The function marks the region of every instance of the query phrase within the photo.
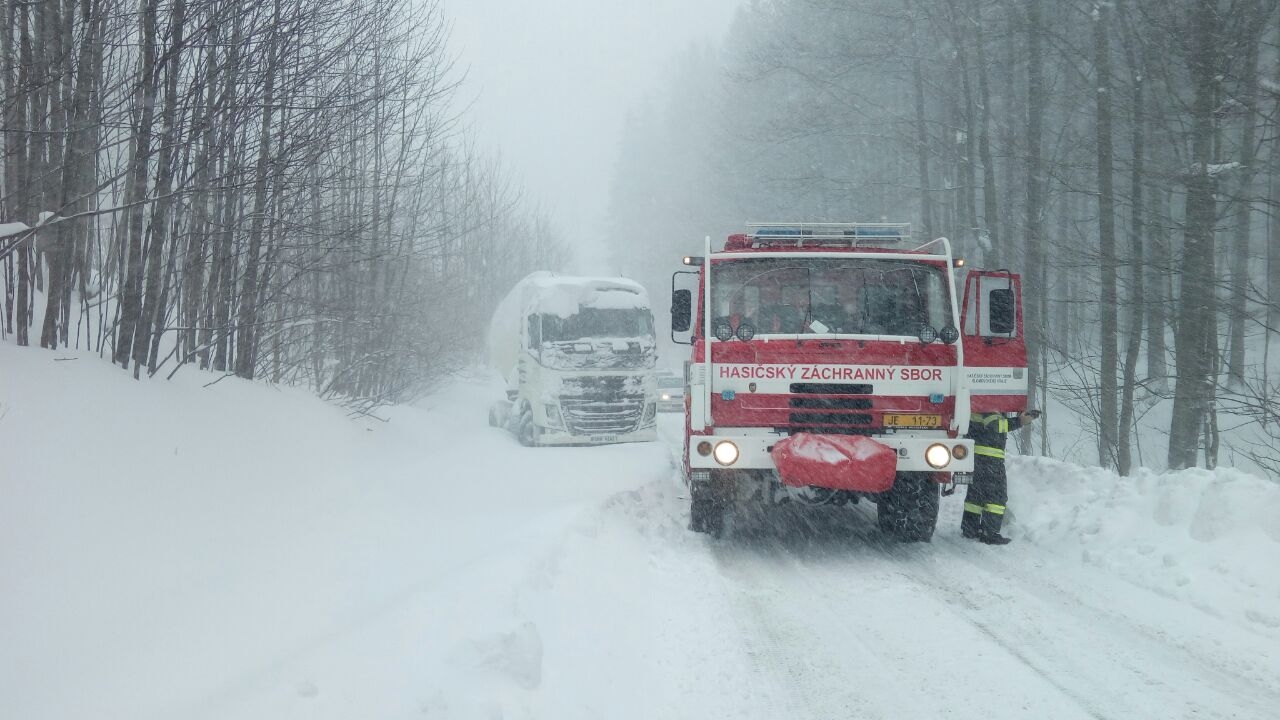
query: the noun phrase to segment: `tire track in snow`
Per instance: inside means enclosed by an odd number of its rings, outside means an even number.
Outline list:
[[[809,519],[781,532],[747,533],[707,544],[722,574],[720,579],[756,670],[753,683],[769,688],[770,710],[777,716],[833,717],[856,707],[859,716],[908,716],[891,695],[919,691],[926,683],[906,688],[900,678],[935,670],[945,654],[895,646],[905,637],[967,637],[956,657],[976,657],[1003,672],[965,665],[966,683],[992,690],[997,703],[1005,703],[1011,687],[1033,701],[1050,702],[1048,717],[1077,716],[1105,720],[1147,716],[1225,718],[1279,717],[1280,691],[1271,681],[1273,657],[1263,641],[1250,642],[1237,627],[1139,587],[1096,568],[1055,561],[1052,556],[1031,558],[1018,547],[1002,553],[941,535],[932,546],[901,546],[883,541],[866,509],[858,508],[827,524]],[[904,704],[933,715],[998,717],[1004,711],[914,700]],[[849,690],[849,679],[870,676],[885,679],[894,692]],[[897,598],[899,607],[876,600],[880,594]],[[901,625],[914,622],[926,630],[914,633]],[[1015,706],[1008,717],[1031,716]]]
[[[784,684],[783,691],[794,699],[788,717],[801,707],[808,717],[1023,717],[1029,712],[1055,717],[1106,718],[1086,699],[1059,686],[1027,659],[992,639],[983,629],[954,614],[936,592],[920,592],[920,583],[903,583],[902,562],[912,560],[885,552],[874,529],[862,532],[856,527],[834,535],[828,532],[797,541],[794,537],[743,539],[713,544],[712,549],[727,581],[737,586],[735,609],[762,679]],[[1016,679],[1012,694],[1021,707],[1004,707],[1000,704],[975,707],[961,698],[959,691],[945,694],[929,692],[931,682],[947,661],[962,661],[975,654],[986,656],[995,669],[990,676]]]
[[[1144,642],[1160,646],[1172,654],[1184,654],[1218,672],[1226,684],[1246,679],[1259,686],[1280,676],[1280,658],[1272,656],[1275,668],[1263,668],[1248,661],[1254,658],[1241,652],[1240,644],[1257,645],[1258,632],[1252,628],[1243,628],[1220,616],[1205,612],[1199,606],[1183,603],[1157,589],[1131,582],[1127,579],[1091,565],[1081,566],[1092,574],[1101,574],[1123,583],[1133,590],[1128,595],[1141,595],[1145,603],[1153,599],[1185,617],[1181,627],[1195,626],[1199,634],[1191,638],[1172,636],[1167,629],[1148,622],[1146,615],[1123,614],[1119,602],[1097,603],[1089,596],[1069,587],[1056,579],[1073,572],[1065,563],[1046,558],[1045,563],[1053,565],[1054,572],[1041,572],[1037,583],[1023,584],[1023,588],[1050,602],[1062,602],[1069,597],[1070,603],[1063,603],[1070,608],[1086,608],[1112,625],[1141,635]],[[1276,706],[1280,706],[1280,685],[1274,684],[1264,687],[1247,687],[1250,692],[1261,690],[1274,700]],[[1210,635],[1229,634],[1234,645],[1226,655],[1213,650],[1224,648],[1219,638],[1205,637],[1206,629],[1211,629]],[[983,563],[1000,567],[1007,576],[1016,571],[1007,558],[997,557]],[[956,558],[972,567],[976,567],[971,554],[953,546]],[[1268,637],[1261,645],[1274,652],[1274,639]],[[1134,600],[1130,597],[1124,599],[1131,607]],[[1150,611],[1149,605],[1144,605],[1139,611]]]
[[[879,706],[867,707],[871,700],[851,692],[842,680],[851,676],[841,658],[830,653],[834,639],[828,628],[819,629],[780,609],[789,603],[777,584],[782,572],[759,572],[758,564],[786,559],[776,553],[764,554],[764,549],[741,549],[717,544],[711,549],[721,568],[726,594],[733,606],[734,618],[740,628],[745,650],[757,674],[750,682],[753,688],[767,688],[764,717],[822,719],[840,717],[873,718],[877,720],[888,717]],[[861,646],[859,639],[844,637],[854,644]],[[759,550],[762,556],[750,556]]]
[[[1152,634],[1141,619],[1106,613],[1078,598],[1086,593],[1059,593],[1044,584],[1041,573],[997,561],[995,568],[972,561],[955,541],[944,540],[932,546],[901,546],[883,543],[868,517],[852,521],[864,527],[843,538],[817,526],[798,530],[816,535],[803,543],[784,536],[771,541],[767,550],[793,558],[796,567],[789,570],[788,581],[811,596],[865,599],[867,581],[888,582],[908,589],[904,594],[933,601],[933,611],[921,615],[937,637],[955,633],[957,622],[968,626],[987,648],[996,647],[1089,717],[1114,719],[1149,715],[1153,703],[1166,706],[1168,716],[1229,717],[1266,717],[1280,700],[1270,688],[1235,676],[1231,671],[1184,652],[1174,639]],[[891,647],[902,629],[869,622],[858,632],[877,639],[873,646]],[[1018,683],[999,677],[978,686],[1004,689]],[[1110,577],[1092,595],[1104,598],[1114,583]],[[868,549],[877,555],[878,565],[865,558]],[[822,603],[830,609],[837,601]]]
[[[995,639],[1013,649],[1016,643],[1036,639],[1033,649],[1042,660],[1071,668],[1052,672],[1053,677],[1078,677],[1092,673],[1114,686],[1116,671],[1131,675],[1145,687],[1159,690],[1183,703],[1185,712],[1201,717],[1237,717],[1236,708],[1247,711],[1246,717],[1265,717],[1280,706],[1280,696],[1274,689],[1240,676],[1237,672],[1192,650],[1163,631],[1154,631],[1145,625],[1143,618],[1128,618],[1102,603],[1091,602],[1087,597],[1108,597],[1103,590],[1089,596],[1064,587],[1038,572],[1032,582],[1010,582],[1021,574],[1007,560],[991,558],[991,564],[982,563],[953,545],[944,551],[946,562],[958,561],[966,565],[967,578],[954,571],[940,572],[947,564],[938,564],[911,578],[953,598],[972,622],[987,624],[975,596],[1008,606],[1012,597],[1018,596],[1017,609],[1038,604],[1047,609],[1025,624],[1007,628],[992,626],[987,629]],[[1081,662],[1065,650],[1063,640],[1072,635],[1089,637],[1086,646],[1093,651],[1089,662]],[[1147,711],[1147,694],[1134,699],[1129,718]],[[1065,631],[1046,634],[1044,618]],[[1000,582],[1003,593],[982,587]],[[1107,660],[1105,673],[1098,669],[1102,658]],[[1199,697],[1186,696],[1192,688]],[[974,583],[974,575],[984,578]],[[1108,687],[1105,682],[1093,687]]]

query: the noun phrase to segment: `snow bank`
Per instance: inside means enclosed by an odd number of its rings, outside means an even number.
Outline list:
[[[1011,458],[1011,547],[992,548],[958,538],[962,494],[945,498],[942,526],[931,546],[882,544],[871,507],[825,508],[838,521],[780,528],[779,535],[712,541],[686,530],[688,499],[672,462],[681,453],[682,417],[662,417],[662,442],[585,448],[524,448],[485,421],[486,398],[500,391],[497,377],[464,378],[416,407],[389,408],[385,421],[355,421],[305,393],[193,371],[165,381],[139,381],[93,356],[0,346],[0,716],[26,720],[260,718],[761,718],[865,715],[955,718],[1204,716],[1267,717],[1276,705],[1280,639],[1280,488],[1230,470],[1140,474],[1132,479],[1047,459]],[[1000,687],[1011,703],[956,703],[953,695],[919,692],[919,669],[940,658],[965,660],[968,681]]]
[[[384,421],[355,419],[305,393],[192,370],[169,380],[138,381],[93,355],[0,345],[0,680],[1,716],[28,720],[98,718],[323,718],[431,716],[440,698],[483,697],[494,674],[521,690],[543,681],[539,659],[547,630],[529,629],[529,616],[512,605],[513,587],[545,558],[584,512],[651,479],[652,468],[667,466],[657,443],[595,448],[521,448],[507,432],[487,427],[483,398],[497,394],[496,378],[486,375],[458,382],[416,407],[389,408]]]
[[[1280,555],[1280,485],[1233,469],[1195,469],[1163,474],[1143,469],[1127,479],[1108,471],[1039,458],[1013,456],[1009,461],[1011,522],[1014,533],[1044,549],[1114,573],[1135,584],[1262,631],[1280,631],[1280,574],[1276,560]]]

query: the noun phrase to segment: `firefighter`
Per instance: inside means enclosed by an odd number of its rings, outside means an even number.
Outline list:
[[[1005,450],[1008,433],[1026,426],[1040,415],[1035,410],[1022,413],[1013,419],[999,413],[972,413],[968,437],[974,440],[974,475],[966,493],[961,528],[963,537],[994,545],[1006,545],[1012,540],[999,534],[1008,498],[1005,462]]]

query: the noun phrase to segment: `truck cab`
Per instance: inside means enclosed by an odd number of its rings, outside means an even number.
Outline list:
[[[507,428],[525,445],[583,445],[656,440],[656,341],[648,294],[641,285],[625,278],[587,278],[540,272],[524,278],[500,304],[491,323],[488,344],[490,362],[506,380],[506,397],[491,405],[489,424]]]
[[[703,256],[684,258],[691,270],[673,275],[672,339],[690,343],[683,473],[691,491],[691,526],[698,531],[720,533],[727,513],[740,502],[842,504],[866,499],[875,503],[881,528],[903,541],[927,541],[933,535],[941,485],[967,481],[973,469],[973,442],[964,437],[973,410],[1013,412],[1026,407],[1025,350],[1022,333],[1018,276],[1002,271],[971,273],[963,296],[956,281],[960,266],[945,237],[920,244],[912,240],[909,224],[818,224],[750,225],[748,232],[729,236],[721,252],[712,253],[709,239]],[[965,361],[970,354],[980,362],[975,368]],[[675,289],[694,280],[697,288]]]

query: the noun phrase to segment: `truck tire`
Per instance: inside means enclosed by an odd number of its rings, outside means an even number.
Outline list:
[[[533,447],[538,445],[537,438],[537,427],[534,422],[530,411],[526,410],[520,417],[516,429],[516,436],[521,445],[528,447]]]
[[[881,531],[890,535],[899,542],[930,542],[936,526],[940,501],[939,488],[927,473],[905,473],[897,476],[893,487],[879,498],[877,505],[877,522]]]
[[[705,533],[717,538],[722,537],[724,533],[726,504],[712,482],[695,482],[691,484],[690,515],[690,529],[695,532]]]

